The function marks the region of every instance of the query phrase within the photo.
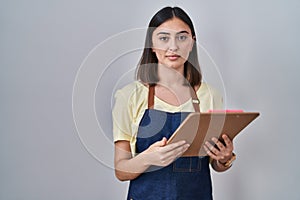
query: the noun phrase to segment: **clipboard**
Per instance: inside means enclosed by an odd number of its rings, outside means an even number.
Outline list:
[[[183,157],[190,156],[206,156],[207,154],[202,144],[206,141],[211,141],[211,137],[215,137],[222,141],[221,134],[227,134],[232,141],[245,127],[246,127],[254,120],[259,116],[259,112],[224,112],[215,112],[201,113],[197,112],[189,114],[168,140],[167,143],[168,144],[183,140],[187,141],[190,145],[187,151],[182,155]]]

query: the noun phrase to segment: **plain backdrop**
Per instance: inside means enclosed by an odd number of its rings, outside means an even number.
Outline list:
[[[111,127],[111,107],[113,103],[113,92],[120,87],[133,79],[134,70],[140,55],[140,51],[131,49],[124,55],[118,55],[109,63],[101,63],[107,53],[111,53],[132,43],[143,45],[144,34],[105,49],[103,55],[98,55],[99,67],[99,77],[95,94],[95,112],[102,132],[98,134],[103,140],[94,140],[95,149],[89,148],[89,144],[83,140],[85,132],[80,132],[75,125],[72,94],[75,81],[81,66],[95,47],[101,48],[104,41],[113,43],[115,38],[129,30],[146,27],[154,13],[165,6],[180,6],[189,14],[195,25],[198,43],[204,47],[214,62],[204,62],[209,56],[202,58],[205,79],[223,92],[226,109],[243,109],[247,111],[260,111],[260,117],[239,135],[234,142],[237,159],[232,168],[224,173],[212,173],[214,198],[224,200],[263,200],[300,199],[299,189],[300,171],[299,150],[298,145],[300,138],[298,126],[299,120],[299,110],[300,62],[299,58],[300,46],[300,0],[252,0],[206,1],[202,0],[172,1],[102,1],[88,0],[84,1],[56,0],[49,1],[41,0],[1,0],[0,5],[0,175],[0,200],[68,200],[125,199],[128,183],[119,181],[115,178],[112,166],[113,147]],[[85,119],[87,124],[93,119]]]

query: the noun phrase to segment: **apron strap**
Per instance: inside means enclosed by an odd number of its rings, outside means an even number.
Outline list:
[[[200,101],[197,96],[196,93],[196,92],[195,88],[191,89],[193,88],[190,88],[190,92],[192,97],[192,101],[195,112],[200,112],[200,109],[199,106],[200,108],[199,104],[200,106]]]
[[[154,101],[155,89],[155,85],[151,85],[153,84],[149,85],[148,101],[148,109],[153,109],[154,107]]]
[[[148,102],[148,109],[153,109],[154,107],[154,101],[155,89],[155,85],[149,85]],[[190,92],[192,97],[192,101],[195,112],[200,112],[200,110],[199,106],[200,102],[196,94],[196,93],[195,89],[192,89],[191,87]]]

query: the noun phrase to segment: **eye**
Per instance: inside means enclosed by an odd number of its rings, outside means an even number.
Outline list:
[[[181,41],[185,41],[187,38],[188,37],[184,35],[180,35],[179,37],[178,35],[178,40]]]
[[[158,40],[164,41],[168,41],[169,39],[169,37],[163,36],[158,38],[160,39]]]

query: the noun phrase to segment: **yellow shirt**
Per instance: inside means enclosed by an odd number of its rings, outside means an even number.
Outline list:
[[[136,137],[140,121],[144,113],[148,106],[148,88],[144,85],[138,81],[134,81],[116,92],[115,95],[115,104],[113,108],[112,114],[113,118],[113,130],[114,142],[121,140],[125,140],[130,142],[131,151],[134,156],[135,150]],[[207,84],[203,82],[200,87],[196,92],[197,96],[200,101],[200,112],[205,112],[211,109],[223,109],[223,101],[222,97],[219,92]],[[191,99],[183,104],[179,106],[171,105],[167,103],[156,97],[154,97],[154,109],[161,110],[167,112],[194,112],[193,104]]]

